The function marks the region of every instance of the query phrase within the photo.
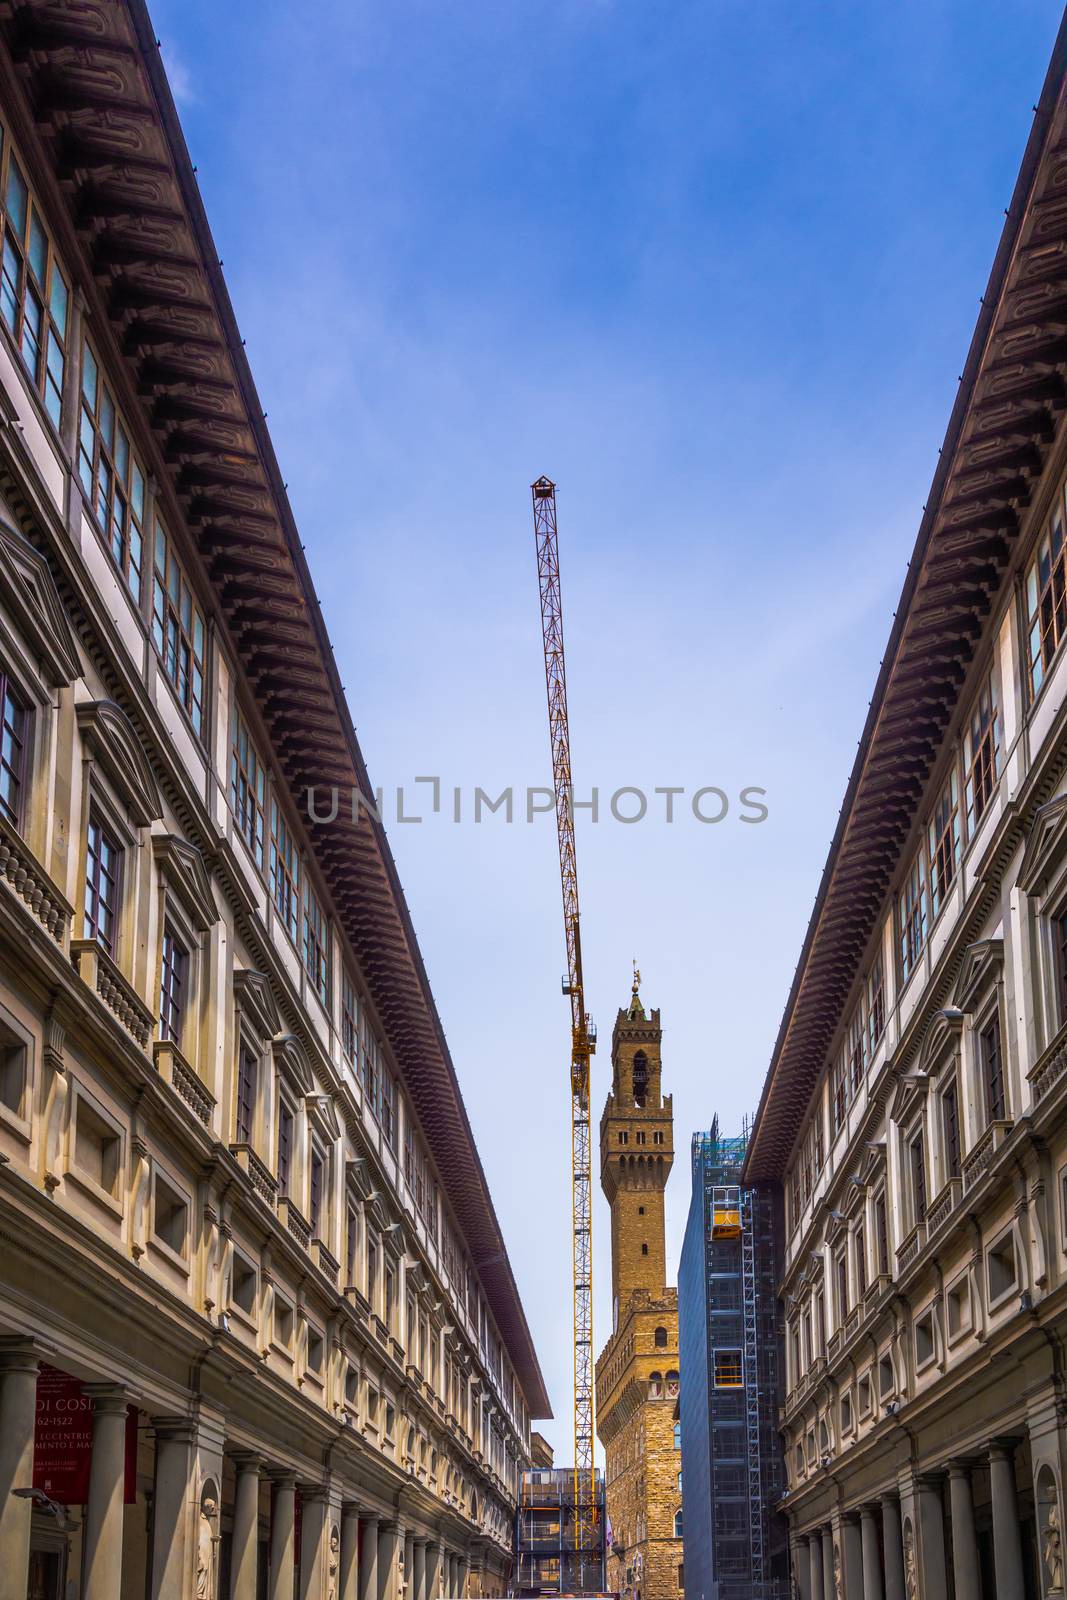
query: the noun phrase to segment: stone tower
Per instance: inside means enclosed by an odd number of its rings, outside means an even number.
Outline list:
[[[661,1032],[658,1009],[647,1016],[641,1003],[636,976],[630,1006],[617,1014],[612,1043],[613,1084],[601,1120],[601,1184],[611,1210],[612,1272],[613,1305],[617,1314],[637,1288],[658,1296],[666,1287],[664,1190],[673,1162],[673,1118],[671,1097],[661,1095]]]
[[[601,1184],[611,1210],[613,1331],[596,1364],[597,1431],[605,1449],[607,1514],[614,1540],[608,1559],[607,1589],[629,1600],[678,1600],[684,1587],[682,1563],[677,1289],[666,1284],[664,1192],[673,1161],[672,1100],[662,1093],[660,1016],[656,1009],[646,1014],[639,993],[639,975],[636,971],[629,1007],[618,1012],[612,1039],[612,1083],[600,1124]]]

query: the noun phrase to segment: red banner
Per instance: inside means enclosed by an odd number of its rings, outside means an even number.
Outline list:
[[[33,1486],[63,1505],[85,1505],[88,1500],[92,1450],[93,1399],[84,1393],[81,1381],[69,1374],[42,1363],[38,1376],[33,1471]],[[138,1415],[136,1408],[130,1406],[127,1418],[124,1499],[127,1504],[135,1501]]]

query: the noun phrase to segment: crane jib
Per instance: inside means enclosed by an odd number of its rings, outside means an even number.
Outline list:
[[[573,1243],[572,1274],[573,1289],[575,1558],[579,1590],[585,1587],[585,1569],[596,1564],[599,1538],[594,1465],[595,1402],[592,1359],[592,1265],[591,1242],[592,1180],[590,1145],[589,1065],[596,1038],[586,1012],[582,972],[578,889],[555,495],[555,485],[544,476],[531,485],[540,596],[549,723],[567,959],[566,989],[571,1003],[571,1160]]]

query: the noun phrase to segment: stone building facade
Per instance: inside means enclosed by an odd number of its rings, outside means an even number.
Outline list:
[[[530,1418],[549,1414],[543,1381],[386,838],[379,821],[347,796],[372,793],[142,0],[56,6],[33,1],[0,15],[0,1443],[0,1600],[394,1600],[505,1591],[520,1476],[530,1457]]]
[[[1067,378],[1060,320],[1067,280],[1067,34],[1061,29],[956,400],[749,1145],[745,1179],[784,1185],[786,1380],[781,1398],[795,1579],[805,1600],[1018,1599],[1062,1595],[1067,1412],[1063,1351],[1067,1325],[1067,690],[1065,543],[1067,520]]]
[[[596,1365],[597,1429],[605,1450],[606,1505],[612,1541],[607,1560],[607,1590],[639,1600],[674,1600],[683,1586],[677,1289],[666,1284],[664,1193],[673,1162],[672,1100],[661,1091],[661,1030],[658,1010],[646,1016],[635,981],[630,1006],[617,1014],[612,1043],[613,1081],[600,1124],[601,1182],[611,1210],[613,1331]]]

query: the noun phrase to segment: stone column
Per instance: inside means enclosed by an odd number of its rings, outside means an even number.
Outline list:
[[[458,1569],[457,1573],[458,1593],[461,1598],[467,1596],[469,1585],[470,1569],[471,1565],[469,1552],[461,1554],[458,1558]]]
[[[176,1596],[184,1596],[194,1580],[195,1546],[195,1492],[196,1428],[188,1419],[151,1418],[155,1436],[155,1494],[153,1510],[151,1600],[170,1600]]]
[[[358,1506],[352,1502],[342,1505],[339,1588],[339,1600],[359,1600],[359,1566],[358,1551],[359,1523]]]
[[[273,1513],[270,1543],[269,1600],[294,1600],[295,1582],[295,1476],[289,1474],[276,1476],[273,1497]]]
[[[821,1540],[824,1600],[837,1600],[834,1576],[833,1545],[833,1532],[831,1526],[827,1524],[821,1530]]]
[[[86,1384],[82,1392],[93,1399],[92,1446],[89,1492],[83,1535],[82,1594],[85,1600],[112,1600],[121,1592],[124,1514],[125,1449],[128,1403],[126,1393],[112,1385]]]
[[[906,1600],[906,1589],[899,1499],[894,1495],[886,1495],[881,1498],[885,1577],[885,1600]]]
[[[362,1548],[359,1566],[359,1600],[378,1600],[378,1560],[379,1522],[376,1517],[361,1518],[362,1526]]]
[[[947,1600],[948,1595],[942,1490],[940,1480],[920,1479],[916,1483],[916,1499],[918,1508],[921,1575],[920,1591],[924,1600]]]
[[[428,1547],[426,1560],[427,1570],[427,1594],[428,1600],[440,1600],[441,1592],[442,1550],[439,1543],[431,1542]]]
[[[29,1578],[29,1557],[32,1505],[31,1499],[13,1494],[15,1489],[32,1487],[34,1438],[38,1360],[31,1342],[24,1340],[0,1342],[0,1600],[26,1600]]]
[[[862,1588],[863,1600],[883,1600],[882,1566],[876,1517],[874,1506],[864,1506],[860,1514],[860,1528],[862,1552]]]
[[[413,1600],[428,1600],[427,1591],[427,1540],[420,1538],[414,1541],[413,1559],[414,1563],[412,1585]]]
[[[298,1600],[321,1600],[327,1544],[326,1533],[326,1493],[320,1485],[308,1486],[301,1493],[301,1531]]]
[[[381,1525],[378,1534],[378,1547],[377,1600],[397,1600],[397,1564],[400,1539],[400,1529],[396,1523]]]
[[[415,1549],[413,1532],[409,1529],[405,1535],[403,1545],[404,1571],[404,1586],[405,1600],[414,1600],[414,1549]]]
[[[1013,1443],[1009,1441],[994,1441],[989,1447],[994,1553],[995,1583],[997,1600],[1024,1600],[1024,1583],[1020,1528],[1018,1517]]]
[[[861,1596],[866,1600],[866,1595],[863,1586],[863,1555],[860,1523],[854,1514],[842,1517],[840,1533],[841,1575],[843,1594],[850,1600],[854,1596]]]
[[[974,1513],[970,1465],[962,1460],[949,1463],[949,1478],[952,1536],[952,1559],[955,1591],[957,1596],[980,1595],[981,1587],[979,1560]]]
[[[243,1454],[235,1457],[236,1474],[231,1565],[230,1600],[256,1600],[258,1589],[258,1526],[261,1459],[253,1454]]]
[[[820,1534],[816,1532],[808,1536],[806,1540],[809,1568],[810,1600],[824,1600],[822,1544]]]

